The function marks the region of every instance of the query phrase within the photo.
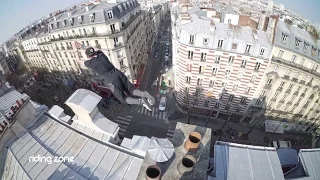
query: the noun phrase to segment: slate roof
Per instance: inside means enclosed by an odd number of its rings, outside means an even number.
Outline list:
[[[71,15],[69,17],[68,12],[64,13],[56,16],[56,21],[51,22],[50,25],[53,24],[53,28],[52,31],[60,30],[72,27],[87,25],[106,22],[110,21],[114,21],[114,19],[118,19],[125,15],[132,10],[137,7],[140,6],[137,1],[138,0],[134,0],[120,1],[118,0],[117,3],[110,3],[103,1],[97,4],[94,4],[88,5],[89,11],[87,11],[86,6],[76,8],[70,11]],[[111,19],[108,18],[107,13],[111,10],[113,14],[113,18]],[[94,22],[90,22],[89,16],[94,13],[95,19],[94,17]],[[78,17],[82,16],[82,23],[79,23],[78,18]],[[70,21],[73,17],[73,25],[71,25]],[[64,20],[66,20],[66,24],[64,27],[63,24]],[[122,13],[120,13],[119,6],[121,7],[122,11]],[[56,26],[57,22],[59,25],[59,27]]]
[[[275,45],[289,50],[294,52],[305,56],[318,62],[320,62],[320,40],[317,40],[313,37],[306,31],[294,25],[290,25],[287,23],[283,21],[278,21],[277,25],[276,26],[276,30],[274,43]],[[286,43],[282,43],[282,34],[284,34],[288,35],[288,39]],[[305,42],[310,45],[310,46],[307,52],[303,50],[304,46],[304,42]],[[299,48],[295,47],[295,43],[296,39],[302,41]],[[312,55],[312,46],[317,49],[315,53],[315,55]]]
[[[99,131],[94,131],[93,129],[82,126],[82,129],[77,128],[77,130],[65,124],[46,115],[44,115],[26,130],[28,131],[8,143],[6,151],[0,162],[0,168],[4,168],[4,172],[1,179],[50,179],[54,180],[59,179],[76,179],[81,180],[86,179],[95,180],[99,179],[118,180],[131,180],[136,179],[140,168],[143,161],[142,157],[134,154],[128,150],[115,145],[109,144],[102,141],[104,135]],[[29,158],[38,155],[52,158],[56,156],[70,157],[74,157],[74,162],[56,162],[48,163],[49,161],[45,162],[44,158],[42,162],[29,162]]]
[[[319,180],[320,178],[320,149],[301,149],[299,152],[299,157],[306,175],[306,177],[300,178],[298,179],[301,180]]]

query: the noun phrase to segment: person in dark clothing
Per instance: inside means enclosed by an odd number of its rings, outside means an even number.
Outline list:
[[[140,104],[150,111],[152,111],[152,105],[154,105],[155,101],[154,97],[150,95],[147,91],[141,91],[134,86],[127,78],[122,72],[115,68],[106,55],[100,50],[96,51],[91,47],[88,47],[85,52],[90,60],[86,60],[84,63],[85,66],[91,69],[100,76],[103,77],[104,83],[111,90],[113,94],[121,103],[126,104]],[[138,98],[133,97],[138,95]]]

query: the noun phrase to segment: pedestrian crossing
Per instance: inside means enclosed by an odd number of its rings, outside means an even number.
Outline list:
[[[119,130],[119,134],[118,132],[119,137],[123,138],[126,131],[132,119],[132,116],[127,116],[123,117],[121,116],[117,116],[114,121],[115,123],[119,124],[120,129]]]
[[[175,130],[175,126],[171,124],[168,129],[166,136],[167,139],[172,140],[172,139],[174,135]]]
[[[138,112],[138,113],[142,114],[156,118],[166,120],[167,122],[168,118],[167,112],[159,111],[159,109],[154,107],[152,107],[152,111],[148,111],[144,106],[141,106],[141,107]]]

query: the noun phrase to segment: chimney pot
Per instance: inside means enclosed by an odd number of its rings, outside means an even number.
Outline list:
[[[18,99],[16,102],[19,108],[22,106],[20,102],[19,101]]]

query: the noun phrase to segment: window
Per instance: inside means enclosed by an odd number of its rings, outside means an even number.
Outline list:
[[[185,92],[188,93],[189,93],[189,87],[185,87]]]
[[[232,102],[234,97],[234,95],[230,95],[228,101]]]
[[[277,92],[274,94],[274,98],[277,98],[279,94],[279,92]]]
[[[228,24],[231,24],[231,19],[228,19]]]
[[[218,40],[218,48],[222,48],[223,42],[223,40]]]
[[[240,102],[241,103],[246,103],[246,97],[241,97]]]
[[[279,66],[277,65],[274,66],[274,70],[276,73]]]
[[[213,87],[214,85],[214,81],[212,80],[210,80],[209,85],[209,87]]]
[[[293,84],[290,84],[288,88],[288,90],[291,90],[293,86]]]
[[[255,105],[258,106],[262,103],[262,100],[258,99],[257,98]]]
[[[246,66],[246,60],[242,60],[241,67],[241,68],[245,68]]]
[[[255,82],[256,78],[256,75],[252,75],[250,81],[251,82]]]
[[[194,42],[194,35],[190,35],[190,39],[189,40],[191,41],[189,41],[192,45]]]
[[[260,51],[260,56],[263,56],[265,51],[265,48],[261,48]]]
[[[245,93],[248,94],[250,93],[251,87],[247,87]]]
[[[295,47],[298,48],[299,48],[301,41],[296,38],[295,41]]]
[[[214,75],[218,74],[217,73],[218,68],[213,68],[212,74]]]
[[[110,26],[111,31],[114,32],[115,32],[115,26],[116,25],[112,24]]]
[[[282,42],[285,43],[287,42],[288,37],[289,36],[283,33],[282,34]]]
[[[208,44],[208,39],[206,38],[203,39],[203,44],[206,45]]]
[[[215,108],[219,108],[220,103],[218,102],[215,103]]]
[[[109,11],[107,14],[108,19],[113,19],[113,15],[112,11]]]
[[[308,51],[308,49],[310,45],[306,43],[304,43],[304,51]]]
[[[193,57],[193,51],[188,51],[188,59],[192,59]]]
[[[201,61],[205,61],[206,59],[206,53],[201,53]]]
[[[267,85],[270,85],[272,83],[272,79],[268,79],[267,81]]]
[[[190,72],[192,71],[192,65],[191,64],[187,64],[187,71]]]
[[[62,57],[61,53],[59,52],[58,51],[59,57]]]
[[[205,70],[205,66],[200,66],[199,69],[199,74],[203,74]]]
[[[254,70],[259,70],[261,63],[257,62],[256,63]]]
[[[227,83],[225,82],[224,83],[223,81],[222,86],[224,89],[227,87]]]
[[[200,78],[198,78],[197,83],[197,85],[202,85],[202,79]]]
[[[285,82],[282,81],[280,84],[280,87],[283,87],[285,83]]]
[[[263,96],[261,97],[266,96],[267,91],[263,90],[260,96]]]
[[[118,42],[118,38],[116,36],[114,39],[113,37],[114,44],[117,44]]]
[[[236,91],[238,87],[238,84],[235,84],[233,87],[232,91]]]
[[[207,99],[204,104],[205,107],[208,107],[209,103],[209,101]]]
[[[237,77],[237,79],[241,79],[243,76],[244,72],[240,71],[239,70]]]
[[[64,53],[65,57],[68,57],[67,53],[65,51]]]
[[[95,13],[91,14],[89,16],[90,21],[93,22],[94,22],[95,18]]]
[[[74,58],[73,57],[73,55],[70,51],[70,57]]]
[[[191,80],[191,77],[188,77],[187,75],[186,79],[186,83],[190,84]]]
[[[232,50],[236,50],[237,46],[237,44],[232,44]]]
[[[282,58],[284,53],[284,51],[280,50],[278,56],[280,58]]]
[[[251,45],[246,45],[245,53],[250,53]]]
[[[291,61],[291,63],[295,63],[296,59],[297,56],[295,55],[293,55]]]
[[[229,56],[229,60],[228,63],[231,64],[235,61],[234,60],[235,56]]]
[[[227,69],[225,73],[226,76],[229,76],[231,71],[232,70]]]
[[[220,55],[216,55],[215,58],[215,64],[219,64],[221,56]]]

